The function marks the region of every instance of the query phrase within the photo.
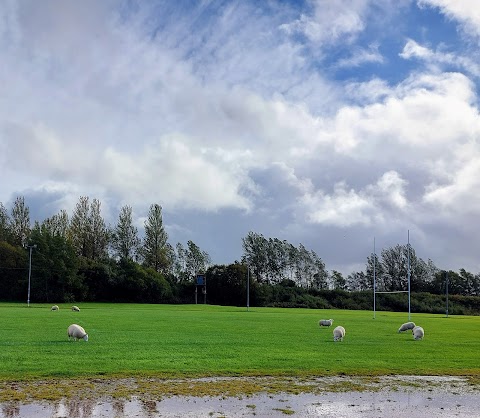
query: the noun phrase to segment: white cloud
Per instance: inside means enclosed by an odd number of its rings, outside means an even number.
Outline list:
[[[389,94],[390,96],[392,90],[386,81],[378,78],[374,78],[366,82],[350,82],[345,85],[345,91],[349,100],[352,100],[363,105],[378,102],[382,102]]]
[[[344,227],[351,227],[356,225],[369,226],[379,223],[384,223],[388,217],[387,212],[403,211],[407,209],[407,200],[405,194],[406,182],[396,171],[389,171],[382,175],[375,184],[369,185],[358,191],[348,187],[344,181],[335,184],[331,195],[322,190],[305,193],[302,199],[302,203],[307,209],[307,222]]]
[[[180,207],[186,208],[195,207],[211,210],[229,207],[249,210],[250,202],[240,194],[242,187],[247,187],[249,183],[243,170],[223,159],[221,154],[216,154],[210,151],[203,151],[189,144],[187,138],[177,137],[168,137],[146,147],[138,154],[132,156],[119,153],[112,149],[106,149],[103,164],[105,175],[104,183],[106,188],[110,188],[125,198],[124,194],[127,193],[129,198],[137,204],[153,195],[158,195],[164,206],[170,210]]]
[[[348,189],[344,182],[335,184],[332,195],[328,195],[321,191],[311,194],[305,195],[302,199],[302,204],[309,208],[307,218],[307,222],[331,225],[342,227],[347,227],[358,224],[369,226],[372,221],[370,213],[373,209],[373,203],[369,201],[367,196],[363,196],[352,189]]]
[[[402,58],[407,59],[414,57],[426,59],[432,59],[434,53],[429,49],[420,45],[416,42],[410,39],[409,39],[405,45],[403,51],[399,54]]]
[[[378,63],[380,64],[384,62],[384,58],[381,54],[378,49],[378,45],[374,44],[370,45],[368,49],[360,49],[354,50],[351,56],[347,58],[341,59],[335,65],[340,68],[345,67],[349,68],[352,67],[356,67],[360,66],[364,64],[373,63]]]
[[[454,213],[469,213],[480,209],[480,203],[474,196],[480,195],[479,185],[480,119],[472,83],[463,75],[456,73],[434,75],[428,74],[416,74],[402,83],[389,89],[382,85],[383,101],[361,107],[342,107],[331,121],[323,120],[323,134],[335,151],[338,161],[344,156],[367,174],[384,169],[383,173],[374,184],[370,184],[361,177],[355,179],[346,172],[344,180],[336,182],[332,193],[328,193],[324,187],[316,188],[314,179],[304,179],[302,184],[308,184],[311,188],[301,190],[301,202],[306,212],[306,219],[313,223],[345,227],[377,225],[400,220],[408,223],[412,216],[419,222],[431,222],[431,218],[441,219]],[[325,165],[332,154],[328,153],[325,159],[318,157]],[[432,213],[434,206],[443,210]],[[346,186],[353,180],[357,186]],[[470,201],[459,206],[458,201],[466,202]],[[338,170],[338,176],[342,177],[342,172]]]
[[[425,202],[448,216],[458,216],[464,214],[477,214],[480,210],[480,199],[476,198],[480,195],[480,146],[476,140],[458,148],[451,159],[451,163],[447,165],[449,170],[447,178],[441,183],[433,183],[428,186],[424,199]]]
[[[342,0],[333,2],[329,0],[311,0],[310,3],[313,10],[311,15],[302,14],[300,18],[291,23],[282,25],[282,28],[288,33],[301,33],[311,41],[318,44],[329,43],[334,43],[340,40],[344,42],[348,39],[353,40],[359,33],[365,29],[365,16],[369,4],[369,0]]]
[[[400,155],[408,155],[414,152],[417,165],[420,158],[434,159],[443,154],[450,146],[467,141],[478,135],[479,124],[478,111],[475,105],[475,96],[472,83],[463,75],[456,73],[437,74],[416,74],[390,90],[390,94],[386,96],[383,101],[364,106],[346,106],[341,108],[331,122],[328,135],[337,152],[368,159],[375,156],[384,161],[398,160]]]
[[[476,35],[480,35],[480,9],[477,0],[417,0],[418,5],[421,7],[429,6],[438,8],[448,17],[458,21],[463,24],[466,30]]]
[[[405,194],[405,190],[407,183],[404,179],[402,179],[398,173],[392,170],[383,174],[375,186],[369,188],[369,192],[373,195],[376,195],[378,200],[383,200],[395,208],[401,209],[405,209],[408,203]]]
[[[416,58],[425,61],[427,65],[435,67],[441,67],[447,65],[454,68],[458,68],[466,71],[476,77],[480,77],[480,66],[473,60],[467,57],[452,53],[440,51],[433,51],[426,47],[419,45],[416,41],[409,39],[403,49],[403,50],[399,55],[405,59],[409,59]]]
[[[400,10],[408,1],[326,0],[310,1],[305,8],[298,3],[239,1],[199,3],[188,10],[177,8],[173,2],[142,2],[137,5],[101,2],[45,2],[9,1],[0,7],[0,45],[2,49],[0,112],[0,164],[3,175],[0,201],[11,201],[12,194],[46,194],[69,210],[81,194],[101,199],[107,213],[122,204],[132,205],[141,219],[150,204],[158,201],[172,217],[181,212],[179,219],[166,219],[173,232],[195,233],[198,219],[213,224],[227,212],[238,231],[271,227],[272,231],[299,231],[316,236],[334,227],[357,229],[358,233],[378,227],[387,232],[414,222],[419,235],[429,227],[457,226],[478,212],[480,123],[477,90],[479,68],[475,58],[478,52],[471,42],[462,49],[446,41],[432,47],[427,36],[421,44],[411,38],[419,35],[400,19],[420,11],[410,7]],[[475,22],[475,12],[462,6],[470,3],[425,0],[418,4],[439,8],[458,22]],[[403,52],[391,47],[406,38]],[[392,25],[391,16],[399,12],[399,25]]]

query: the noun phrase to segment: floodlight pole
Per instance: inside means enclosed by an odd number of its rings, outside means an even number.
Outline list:
[[[30,300],[31,286],[31,268],[32,252],[33,248],[35,248],[38,246],[35,244],[33,245],[28,245],[29,251],[29,266],[28,285],[27,305],[29,308],[30,304]]]

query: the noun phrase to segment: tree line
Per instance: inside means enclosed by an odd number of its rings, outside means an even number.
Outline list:
[[[365,270],[351,273],[346,277],[336,270],[327,271],[324,262],[314,251],[308,250],[301,244],[297,247],[287,242],[274,238],[267,238],[258,233],[250,232],[242,240],[244,253],[241,261],[249,266],[253,275],[259,283],[278,284],[285,280],[291,280],[296,286],[309,289],[325,290],[329,289],[351,291],[364,291],[373,289],[375,278],[375,287],[377,291],[406,291],[410,280],[411,292],[425,292],[437,294],[445,294],[448,281],[449,292],[453,294],[476,296],[480,296],[480,274],[473,274],[462,268],[459,272],[439,270],[431,259],[426,261],[416,255],[415,249],[409,244],[382,249],[380,255],[372,254],[367,257]]]
[[[168,236],[163,224],[162,207],[156,203],[150,206],[144,225],[144,236],[140,238],[138,228],[133,225],[132,207],[126,205],[121,208],[115,225],[108,227],[101,213],[101,202],[81,195],[70,217],[64,209],[41,222],[36,221],[32,227],[30,220],[30,211],[23,197],[16,197],[10,214],[0,201],[0,298],[4,300],[21,300],[26,288],[28,256],[29,251],[33,251],[32,264],[32,292],[39,301],[109,300],[162,302],[175,301],[175,287],[182,288],[198,271],[204,271],[211,262],[210,256],[191,240],[185,246],[181,242],[173,246],[168,242]]]
[[[286,241],[250,232],[242,240],[243,253],[239,261],[228,265],[215,265],[208,254],[192,241],[170,245],[163,223],[162,207],[157,204],[150,205],[142,237],[134,224],[132,206],[122,206],[114,226],[107,225],[102,215],[100,201],[81,195],[70,217],[64,209],[41,222],[30,223],[30,212],[23,197],[17,197],[9,213],[0,201],[0,300],[25,300],[27,285],[30,253],[33,253],[31,268],[32,276],[31,285],[32,301],[44,302],[97,301],[127,301],[158,303],[192,303],[196,285],[195,276],[200,272],[206,274],[208,285],[208,301],[212,303],[244,305],[248,279],[252,305],[260,306],[280,304],[306,306],[327,306],[324,292],[345,292],[341,294],[371,294],[374,278],[377,291],[406,290],[409,279],[412,292],[444,295],[448,287],[450,294],[469,296],[480,296],[480,275],[464,271],[440,271],[430,259],[426,261],[417,256],[411,245],[397,245],[367,257],[365,270],[351,273],[346,277],[336,270],[328,271],[321,257],[301,244],[296,246]],[[393,306],[395,297],[387,298]],[[342,304],[337,300],[332,306]],[[358,300],[358,307],[364,303]]]

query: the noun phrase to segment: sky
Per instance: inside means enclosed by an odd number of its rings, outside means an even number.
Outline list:
[[[24,197],[33,221],[41,221],[64,209],[71,215],[80,196],[99,199],[106,224],[115,225],[122,206],[132,206],[135,224],[141,233],[150,205],[157,203],[163,207],[163,220],[171,245],[192,240],[219,265],[242,259],[242,239],[251,231],[315,251],[324,261],[327,269],[348,273],[365,270],[366,258],[373,252],[410,241],[418,256],[442,269],[480,273],[480,244],[478,224],[480,212],[480,10],[477,0],[190,0],[167,1],[103,0],[2,0],[0,8],[0,200],[9,211],[18,195]]]

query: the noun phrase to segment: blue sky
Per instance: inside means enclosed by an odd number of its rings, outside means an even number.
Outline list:
[[[17,196],[24,195],[33,219],[42,220],[65,208],[70,215],[80,196],[100,199],[105,220],[113,226],[123,205],[131,205],[140,230],[151,203],[161,204],[170,243],[193,241],[210,254],[214,263],[231,263],[242,256],[241,239],[250,231],[304,245],[322,257],[328,270],[336,269],[345,274],[363,270],[375,236],[377,249],[406,243],[408,230],[417,255],[443,268],[480,272],[480,246],[476,227],[480,211],[480,127],[478,91],[480,72],[480,13],[476,0],[457,0],[159,1],[65,1],[5,0],[0,6],[0,164],[2,175],[0,201],[9,209]]]

